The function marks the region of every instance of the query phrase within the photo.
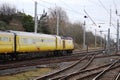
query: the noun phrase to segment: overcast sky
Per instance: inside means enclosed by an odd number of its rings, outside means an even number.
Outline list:
[[[86,26],[87,30],[91,30],[94,34],[94,30],[97,29],[97,34],[99,34],[98,30],[99,31],[101,30],[105,31],[109,28],[111,29],[111,37],[115,39],[116,37],[116,23],[117,23],[116,21],[118,17],[115,15],[115,11],[116,9],[118,10],[118,14],[120,14],[120,0],[0,0],[0,4],[4,3],[8,3],[15,6],[18,9],[25,12],[26,13],[31,15],[34,16],[34,1],[37,1],[38,3],[38,14],[42,14],[43,9],[46,9],[44,10],[48,11],[48,8],[52,8],[56,6],[58,6],[62,7],[62,9],[66,11],[70,21],[73,22],[82,22],[83,24],[84,20],[85,20],[87,24]],[[89,19],[91,18],[88,18],[84,19],[84,15],[86,15],[84,11],[85,8],[86,11],[94,21],[97,25],[98,26],[92,25],[94,23]],[[109,27],[110,17],[110,7],[112,11],[112,23],[113,25],[110,27]],[[107,33],[107,32],[103,32],[103,34],[108,34]],[[99,28],[98,27],[99,25],[103,27]],[[105,35],[101,35],[103,36]],[[114,25],[114,28],[113,26]]]

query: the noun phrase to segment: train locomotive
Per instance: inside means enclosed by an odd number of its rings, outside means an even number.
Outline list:
[[[32,56],[36,55],[37,57],[37,55],[42,56],[47,56],[51,54],[56,55],[54,56],[62,55],[66,55],[71,54],[73,49],[74,49],[73,39],[70,37],[63,37],[55,35],[50,35],[38,33],[23,32],[19,31],[14,31],[8,30],[10,31],[0,31],[0,58],[4,59],[8,59],[8,58],[12,59],[16,59],[19,58],[19,55],[24,55],[24,54],[28,56]]]

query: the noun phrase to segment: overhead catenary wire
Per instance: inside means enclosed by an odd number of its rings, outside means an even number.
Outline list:
[[[64,4],[64,6],[65,4],[67,8],[63,8],[68,11],[76,14],[80,14],[85,15],[77,11],[73,10],[73,8],[72,8],[66,3],[62,0],[61,0]],[[38,0],[48,4],[53,5],[55,3],[51,3],[43,0]],[[46,6],[39,4],[41,3],[37,1],[39,6],[46,7],[44,8],[50,9],[52,8],[49,8]],[[107,11],[108,13],[110,12],[108,11]],[[113,24],[112,24],[113,26],[115,25]],[[105,7],[104,8],[107,10]],[[99,0],[99,1],[100,1],[101,0]],[[102,2],[101,1],[101,3],[102,3]],[[68,8],[70,9],[67,9]],[[115,27],[114,26],[114,28],[115,28]]]
[[[110,13],[101,1],[102,0],[98,0],[101,5],[108,14],[110,14]],[[117,28],[115,27],[114,24],[111,23],[115,29]],[[115,21],[113,17],[111,15],[111,18]]]
[[[76,12],[76,13],[84,15],[84,14],[79,12],[75,10],[70,6],[62,0],[60,0],[63,4],[74,12]]]
[[[90,19],[93,23],[94,24],[97,26],[97,25],[93,19],[88,15],[86,11],[84,11],[89,17]],[[109,15],[109,12],[100,0],[99,0],[102,5]],[[70,6],[68,5],[62,0],[61,0],[66,6]],[[116,30],[116,26],[115,28],[114,24],[111,23],[111,24]],[[72,9],[71,6],[70,8]],[[99,6],[100,6],[100,5],[99,4]]]
[[[84,11],[93,23],[93,24],[97,26],[97,24],[95,22],[85,10]],[[74,10],[73,8],[72,8],[62,0],[59,1],[61,1],[67,6],[71,9]]]
[[[62,2],[67,8],[63,8],[66,10],[73,13],[78,14],[84,15],[84,14],[79,12],[75,10],[62,0],[61,0]],[[37,1],[41,1],[50,5],[54,5],[56,3],[51,3],[43,0],[39,0]],[[41,5],[39,6],[45,7],[49,9],[51,9],[45,6]],[[39,2],[38,3],[39,5]],[[68,10],[68,8],[69,8],[69,9]]]
[[[98,0],[99,2],[108,14],[109,14],[109,12],[102,2],[100,1],[102,0]]]
[[[39,6],[49,9],[47,10],[54,10],[52,8],[48,8],[47,6],[42,5],[38,3],[38,7]],[[73,16],[76,18],[78,18],[78,16]],[[70,10],[70,12],[71,12],[71,11]],[[72,13],[73,13],[73,12],[72,11]],[[71,17],[71,16],[70,15],[70,17]]]
[[[39,1],[41,1],[50,5],[54,5],[52,4],[56,5],[54,3],[46,2],[48,1],[39,0],[38,2],[37,0],[38,6],[39,6],[47,8],[49,10],[53,10],[53,9],[41,4]],[[79,14],[84,15],[82,13],[76,12],[70,9],[65,8],[61,7],[62,8],[67,11],[75,14]],[[75,18],[78,18],[78,16],[74,15]],[[34,1],[36,0],[31,0]]]
[[[93,4],[95,4],[100,7],[102,6],[96,2],[90,0],[86,0]]]
[[[67,8],[63,8],[66,10],[73,13],[84,15],[84,14],[74,10],[75,9],[70,9],[69,7]],[[46,1],[40,0],[39,1],[41,1],[50,5],[55,5],[55,3],[51,3]],[[39,3],[40,2],[38,2],[38,3]],[[64,4],[65,6],[65,3]]]
[[[86,11],[85,9],[84,11],[86,14],[88,16],[95,26],[97,26],[97,24],[95,22]]]
[[[117,10],[117,6],[114,0],[113,0],[113,4],[116,10]]]
[[[101,5],[96,5],[101,7],[102,6],[107,13],[107,14],[111,14],[110,13],[108,10],[101,1],[102,0],[98,0],[100,4]],[[93,2],[95,1],[87,0],[90,2],[95,4],[99,4],[95,2]],[[112,27],[114,27],[116,30],[116,28],[113,23],[111,23]],[[115,20],[112,16],[111,18],[115,21]]]

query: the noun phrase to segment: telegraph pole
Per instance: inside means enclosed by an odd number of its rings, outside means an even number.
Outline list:
[[[35,14],[34,19],[35,23],[34,28],[34,32],[37,33],[37,28],[38,24],[37,19],[37,2],[35,0]]]
[[[104,35],[104,49],[106,49],[106,35]]]
[[[57,28],[56,33],[58,36],[59,34],[59,12],[57,11],[56,13],[57,17],[56,15],[57,19],[57,25],[56,23],[57,27],[56,30]]]
[[[102,47],[102,31],[100,31],[101,37],[101,49]]]
[[[95,49],[96,47],[96,28],[95,30]]]
[[[108,30],[108,38],[107,45],[108,53],[110,53],[110,27]]]
[[[111,16],[112,18],[111,11],[112,11],[110,7],[110,28],[111,26]]]
[[[119,20],[117,18],[117,51],[119,51]]]
[[[119,51],[119,19],[117,19],[117,51]],[[120,16],[120,15],[118,15],[117,9],[116,11],[116,15],[119,16]]]
[[[85,20],[84,20],[84,24],[83,37],[83,49],[87,48],[86,47],[86,43],[85,45],[86,41],[86,31],[85,33],[86,28],[84,27],[86,27],[86,23]],[[85,19],[88,17],[86,16],[84,16],[84,19]],[[87,46],[88,46],[88,45],[87,44]]]
[[[108,38],[107,45],[108,53],[110,53],[110,28],[108,28]],[[109,25],[111,28],[111,15],[112,17],[111,12],[111,7],[110,9],[110,21]]]
[[[84,29],[83,34],[83,48],[84,50],[86,45],[85,44],[86,39],[85,41],[85,34],[86,36],[85,31],[85,26],[86,24],[84,20],[84,27],[83,31]]]

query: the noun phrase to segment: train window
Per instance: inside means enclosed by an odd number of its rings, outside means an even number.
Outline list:
[[[41,39],[42,42],[45,40]]]
[[[0,36],[0,41],[2,41],[2,38]]]
[[[26,38],[22,38],[22,42],[25,43],[27,43],[27,39]]]
[[[29,38],[22,38],[22,42],[25,44],[35,44],[35,39]]]
[[[7,37],[0,37],[0,41],[7,42],[9,42],[11,40]]]
[[[27,42],[27,44],[33,44],[34,42],[34,40],[32,39],[28,39]]]
[[[41,40],[37,39],[34,39],[34,41],[39,42]]]

